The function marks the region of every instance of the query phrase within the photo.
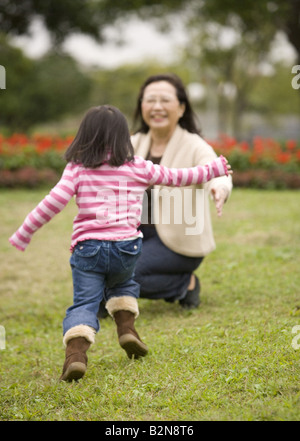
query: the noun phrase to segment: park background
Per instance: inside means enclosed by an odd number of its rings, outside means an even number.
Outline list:
[[[0,321],[6,332],[6,348],[0,350],[1,420],[281,420],[299,420],[299,352],[300,298],[299,287],[300,89],[299,0],[222,1],[218,0],[188,1],[53,1],[30,0],[23,2],[1,0],[0,5],[0,63],[5,69],[5,87],[0,90],[0,170],[1,258]],[[126,360],[117,346],[113,323],[105,320],[90,357],[90,370],[80,384],[66,385],[57,382],[62,363],[61,320],[71,300],[71,283],[68,262],[68,247],[75,207],[71,204],[36,237],[24,255],[11,248],[7,240],[31,210],[57,181],[64,167],[62,155],[75,133],[86,109],[91,106],[109,103],[124,111],[132,131],[132,119],[139,87],[147,76],[159,72],[174,72],[182,78],[198,116],[204,138],[229,159],[234,170],[234,191],[219,220],[212,209],[217,248],[198,270],[202,286],[202,305],[199,310],[186,312],[166,303],[141,300],[139,324],[143,338],[152,349],[148,357],[137,364]]]

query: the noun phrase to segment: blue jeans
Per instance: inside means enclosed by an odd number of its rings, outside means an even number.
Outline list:
[[[73,305],[67,309],[63,324],[63,332],[64,334],[71,328],[78,325],[87,325],[93,328],[98,332],[100,328],[97,316],[100,302],[104,298],[107,302],[111,297],[130,296],[135,298],[139,298],[139,285],[133,278],[136,261],[141,252],[142,244],[142,239],[138,238],[134,240],[118,241],[110,241],[88,240],[78,243],[75,247],[70,260],[70,264],[72,269],[73,285]]]

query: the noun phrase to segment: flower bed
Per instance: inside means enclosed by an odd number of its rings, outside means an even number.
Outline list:
[[[235,138],[226,135],[222,135],[216,140],[208,141],[213,147],[217,154],[222,154],[227,157],[234,171],[233,180],[235,186],[263,188],[300,188],[300,143],[295,140],[291,139],[281,142],[271,138],[254,137],[251,142],[237,142]]]
[[[235,186],[266,188],[300,188],[300,143],[292,139],[281,142],[268,138],[255,137],[251,142],[238,142],[235,138],[221,134],[217,140],[207,140],[213,147],[217,154],[222,154],[228,158],[234,171],[233,178]],[[14,134],[9,137],[0,136],[0,187],[16,187],[20,186],[35,187],[41,184],[54,185],[59,178],[65,166],[65,162],[63,158],[63,153],[72,141],[72,136],[61,137],[55,136],[37,135],[29,136],[22,134]]]
[[[63,153],[69,145],[73,138],[69,136],[65,137],[42,135],[36,135],[29,137],[23,134],[15,134],[6,138],[0,135],[0,187],[18,187],[22,186],[29,187],[35,187],[44,184],[51,185],[56,183],[62,172],[66,164],[63,158]]]

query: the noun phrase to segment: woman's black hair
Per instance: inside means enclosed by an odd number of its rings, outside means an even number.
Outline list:
[[[120,166],[126,162],[134,160],[134,152],[126,119],[122,112],[114,106],[106,105],[93,107],[87,111],[81,123],[75,138],[66,151],[64,157],[69,162],[80,163],[87,168],[95,168],[106,162],[112,166]]]
[[[174,86],[176,90],[177,97],[180,103],[185,105],[185,110],[183,116],[179,120],[179,125],[183,128],[192,133],[196,133],[200,135],[201,131],[198,127],[196,122],[197,118],[193,110],[188,97],[187,93],[183,84],[180,78],[176,75],[171,73],[172,74],[159,74],[151,76],[146,79],[144,83],[141,87],[139,93],[133,119],[134,127],[139,124],[139,128],[134,132],[138,132],[147,133],[149,130],[149,126],[145,122],[142,116],[141,104],[145,88],[150,84],[154,82],[164,81],[168,82]]]

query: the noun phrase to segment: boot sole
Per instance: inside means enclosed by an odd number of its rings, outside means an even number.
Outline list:
[[[132,359],[133,358],[138,358],[141,356],[145,356],[148,352],[148,347],[134,336],[131,334],[123,334],[119,339],[119,343],[122,348],[126,351],[128,358]]]
[[[72,362],[68,367],[65,373],[61,376],[60,380],[62,381],[66,381],[70,382],[74,380],[76,381],[83,377],[86,371],[86,366],[84,363],[78,362]]]

